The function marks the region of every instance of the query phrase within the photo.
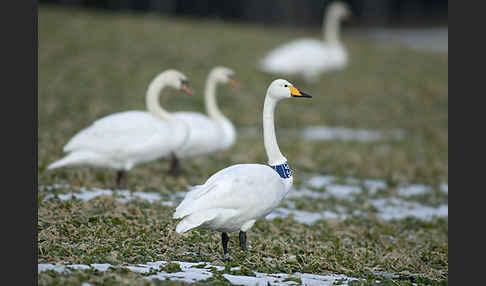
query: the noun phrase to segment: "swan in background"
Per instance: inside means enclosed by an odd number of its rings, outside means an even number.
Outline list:
[[[154,160],[168,155],[176,148],[185,142],[188,135],[188,129],[184,122],[176,118],[161,107],[159,103],[159,97],[162,90],[166,87],[174,88],[192,94],[191,90],[187,87],[187,77],[179,71],[167,70],[156,76],[150,84],[146,93],[146,104],[148,112],[144,111],[129,111],[112,114],[95,121],[92,125],[82,130],[72,137],[68,143],[64,146],[63,151],[68,153],[65,157],[49,165],[48,170],[68,166],[89,166],[103,168],[109,168],[117,170],[116,187],[120,187],[124,174],[138,164]]]
[[[290,75],[299,75],[309,82],[316,82],[321,73],[332,70],[344,68],[347,64],[348,60],[347,52],[340,40],[339,34],[340,26],[340,21],[349,17],[351,13],[348,5],[341,2],[333,2],[328,6],[323,22],[323,41],[315,39],[301,39],[284,44],[272,51],[264,58],[260,62],[260,67],[262,71],[270,73]]]
[[[212,153],[218,151],[222,151],[228,148],[234,143],[236,135],[235,129],[231,121],[222,114],[217,104],[216,97],[216,89],[218,84],[224,84],[229,83],[235,87],[239,86],[234,78],[234,71],[224,67],[215,67],[210,72],[207,79],[205,89],[205,104],[207,115],[195,112],[179,112],[173,113],[174,117],[185,122],[189,129],[189,135],[184,145],[178,148],[172,158],[170,173],[177,176],[179,172],[179,159],[190,158]]]
[[[303,98],[311,96],[301,92],[286,80],[279,79],[272,82],[268,88],[264,103],[263,114],[264,145],[270,166],[259,164],[239,164],[228,167],[219,171],[213,175],[202,185],[196,186],[186,194],[184,199],[177,208],[173,216],[176,219],[182,219],[176,227],[176,232],[181,234],[195,228],[207,229],[222,232],[222,242],[225,258],[229,258],[227,247],[229,239],[227,232],[239,231],[239,240],[241,249],[246,252],[246,233],[254,224],[258,220],[266,216],[276,208],[289,191],[293,182],[292,173],[285,157],[281,154],[276,138],[274,122],[274,112],[276,105],[280,100],[292,97]]]

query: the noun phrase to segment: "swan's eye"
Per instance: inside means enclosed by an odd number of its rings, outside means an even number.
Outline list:
[[[285,83],[284,87],[288,88],[288,85],[286,84]]]

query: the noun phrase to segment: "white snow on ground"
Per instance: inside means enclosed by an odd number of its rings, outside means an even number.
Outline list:
[[[309,212],[286,208],[276,208],[273,212],[266,216],[266,219],[271,220],[278,218],[284,218],[290,215],[294,215],[294,220],[300,223],[311,225],[320,220],[325,219],[344,219],[350,216],[346,214],[340,214],[333,212],[329,211],[317,212],[319,213],[313,212]]]
[[[302,139],[312,141],[328,141],[332,140],[347,141],[372,142],[390,138],[390,139],[401,140],[405,138],[403,131],[399,130],[394,130],[388,133],[389,134],[383,132],[365,129],[355,129],[340,127],[312,126],[314,127],[310,127],[304,128],[300,131],[300,135]]]
[[[437,52],[444,53],[448,53],[448,27],[443,28],[403,29],[373,29],[367,32],[370,35],[380,41],[387,42],[394,42],[402,44],[412,49],[417,50]]]
[[[396,129],[385,132],[366,129],[357,129],[342,127],[316,126],[310,126],[312,127],[300,128],[278,128],[277,132],[283,140],[296,137],[300,139],[311,141],[348,141],[369,142],[373,142],[387,139],[402,140],[406,137],[403,130]],[[249,137],[261,136],[261,129],[255,126],[238,127],[238,135]]]
[[[319,212],[296,210],[296,204],[292,199],[302,198],[317,199],[328,199],[333,198],[353,201],[357,196],[362,195],[366,188],[370,195],[375,195],[379,190],[388,188],[386,181],[375,179],[366,179],[362,180],[351,177],[345,178],[340,181],[336,176],[313,174],[302,187],[291,189],[284,201],[284,206],[276,209],[265,218],[271,220],[277,218],[284,218],[290,215],[298,222],[311,225],[322,219],[346,219],[352,215],[359,216],[368,214],[357,211],[348,211],[346,207],[339,205],[335,206],[336,211],[327,210]],[[382,220],[401,219],[408,217],[413,217],[424,220],[430,220],[436,217],[448,217],[448,205],[446,204],[435,207],[426,206],[417,202],[412,202],[402,199],[417,195],[421,195],[433,192],[433,187],[420,184],[403,184],[396,188],[396,194],[403,198],[390,198],[368,199],[368,203],[372,205],[377,211],[374,215]],[[123,203],[137,199],[146,200],[151,203],[159,202],[167,206],[174,206],[185,197],[186,192],[176,192],[164,202],[160,193],[150,192],[131,192],[127,190],[119,190],[115,191],[97,188],[89,189],[82,187],[79,191],[66,194],[56,194],[60,200],[69,200],[73,198],[87,201],[103,195],[110,196],[115,196],[116,200]],[[40,186],[41,189],[50,190],[58,188],[69,188],[69,186],[56,184],[49,186]],[[448,194],[448,183],[442,182],[439,187],[443,193]],[[46,200],[53,198],[55,194],[49,194],[43,199]]]
[[[224,266],[215,266],[205,262],[197,263],[181,262],[175,261],[171,263],[178,263],[181,269],[181,272],[169,273],[158,270],[167,263],[166,261],[148,262],[149,263],[129,266],[113,266],[109,264],[73,265],[38,264],[38,273],[48,270],[53,270],[59,273],[68,273],[72,270],[77,269],[83,270],[92,268],[103,272],[107,271],[109,267],[129,269],[131,271],[144,274],[153,271],[159,271],[155,274],[145,277],[145,279],[174,280],[184,281],[189,283],[201,281],[212,277],[211,267],[215,267],[219,271],[224,270]],[[303,285],[334,285],[334,282],[341,281],[343,286],[348,285],[348,282],[360,279],[340,274],[319,275],[315,274],[295,273],[290,276],[284,273],[272,274],[254,272],[255,276],[250,276],[223,274],[223,276],[233,284],[244,285],[267,285],[270,283],[277,286],[290,285],[296,285],[297,283],[291,280],[285,281],[284,280],[291,277],[301,279]],[[240,269],[238,267],[232,267],[232,271]],[[203,269],[198,267],[204,265]]]
[[[388,198],[386,199],[380,199],[370,200],[373,206],[378,209],[377,216],[385,220],[398,219],[403,219],[407,217],[414,217],[419,218],[423,220],[430,220],[436,217],[448,217],[448,205],[442,205],[436,208],[422,205],[416,202],[405,201],[397,198]]]
[[[442,182],[440,185],[440,189],[443,193],[448,194],[448,183]]]
[[[94,188],[90,189],[84,187],[79,189],[79,192],[75,192],[66,194],[57,194],[57,197],[61,200],[70,200],[74,198],[77,199],[87,201],[104,195],[107,196],[116,196],[116,200],[123,203],[139,198],[140,199],[145,200],[151,203],[162,200],[162,196],[158,193],[152,192],[132,192],[128,190],[114,190]],[[48,190],[52,190],[58,188],[66,188],[66,185],[53,185],[49,186],[40,186],[39,188]],[[172,206],[174,202],[170,201],[162,201],[161,204],[163,205]],[[48,200],[54,197],[54,194],[50,194],[46,196],[45,195],[44,200]]]
[[[431,188],[428,186],[416,184],[413,184],[408,186],[398,187],[396,191],[398,195],[407,197],[408,196],[422,195],[428,193],[426,192],[431,192]]]

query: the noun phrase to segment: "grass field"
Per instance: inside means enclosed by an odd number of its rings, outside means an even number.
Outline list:
[[[112,196],[101,196],[88,201],[59,199],[59,195],[79,192],[80,188],[112,188],[115,178],[114,172],[86,168],[46,170],[47,165],[62,156],[62,147],[77,131],[103,116],[120,111],[145,109],[145,90],[154,76],[165,69],[174,68],[186,73],[198,96],[191,97],[167,90],[161,98],[161,104],[169,110],[203,110],[203,92],[205,79],[212,66],[223,65],[234,69],[242,86],[239,90],[225,85],[218,89],[220,107],[237,127],[261,126],[264,95],[269,83],[277,77],[257,71],[257,61],[270,49],[291,39],[305,36],[320,37],[320,30],[278,28],[141,14],[115,13],[62,9],[43,6],[39,7],[38,93],[38,186],[66,185],[55,189],[38,187],[38,263],[65,264],[109,263],[113,265],[131,265],[163,260],[168,261],[209,262],[214,265],[241,266],[240,272],[249,276],[256,271],[266,273],[288,273],[341,274],[364,279],[360,284],[373,284],[377,279],[390,285],[445,285],[448,279],[448,217],[423,220],[416,218],[386,220],[370,215],[356,215],[343,219],[324,219],[310,225],[296,221],[292,216],[261,221],[248,233],[249,253],[238,253],[235,235],[231,235],[232,262],[224,262],[218,233],[197,230],[183,236],[175,234],[176,221],[171,219],[174,208],[159,202],[152,203],[139,199],[122,203]],[[289,78],[300,89],[313,95],[312,101],[298,100],[279,103],[276,117],[277,127],[298,128],[317,125],[372,129],[385,132],[396,129],[403,130],[404,140],[382,140],[375,142],[305,141],[295,137],[279,140],[280,147],[294,170],[295,188],[304,187],[313,174],[328,174],[344,182],[347,178],[384,180],[386,187],[373,195],[366,193],[343,199],[310,199],[304,196],[289,199],[299,211],[319,212],[341,206],[351,210],[368,211],[372,199],[400,198],[396,188],[404,183],[430,186],[430,192],[401,199],[432,207],[447,204],[447,195],[439,191],[440,185],[448,182],[448,55],[413,51],[400,46],[378,44],[363,36],[345,33],[343,39],[350,54],[350,65],[346,70],[324,75],[317,85],[308,85],[299,79]],[[161,160],[136,167],[128,175],[127,188],[132,191],[157,193],[164,197],[187,190],[189,186],[202,183],[214,172],[234,163],[266,162],[262,137],[240,136],[234,146],[226,152],[183,162],[183,175],[177,179],[167,176],[169,161]],[[113,285],[162,284],[169,282],[143,279],[146,275],[116,267],[104,272],[92,270],[77,270],[67,274],[50,271],[39,272],[39,285],[92,283]],[[222,275],[228,268],[206,281],[215,284],[229,283]],[[326,194],[325,186],[313,190]],[[396,274],[389,277],[377,273]]]

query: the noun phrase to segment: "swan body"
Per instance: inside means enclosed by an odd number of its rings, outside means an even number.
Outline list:
[[[173,117],[159,105],[158,98],[162,89],[166,86],[186,90],[185,83],[187,79],[181,72],[169,70],[158,75],[150,85],[146,96],[148,112],[144,111],[129,111],[112,114],[95,121],[92,125],[82,130],[72,137],[62,150],[68,154],[63,158],[49,165],[48,170],[68,166],[87,166],[116,169],[121,172],[128,171],[138,164],[150,161],[166,156],[177,147],[184,143],[188,135],[188,130],[185,124]]]
[[[222,114],[217,104],[216,97],[216,89],[218,84],[223,84],[230,83],[234,86],[238,85],[233,78],[235,72],[230,69],[223,67],[216,67],[211,70],[206,81],[205,94],[205,103],[207,115],[202,113],[194,112],[179,112],[173,113],[174,117],[182,121],[188,126],[189,132],[188,138],[185,143],[176,150],[173,159],[171,170],[172,174],[177,175],[179,166],[178,159],[192,158],[213,153],[218,151],[222,151],[232,146],[235,140],[236,136],[235,128],[229,119]]]
[[[222,232],[223,249],[227,256],[227,232],[240,231],[240,246],[246,251],[246,233],[254,224],[258,220],[264,217],[277,207],[289,191],[293,182],[293,177],[285,157],[281,154],[276,140],[274,122],[274,109],[279,100],[291,97],[311,97],[300,92],[286,80],[274,80],[268,89],[265,99],[263,115],[264,143],[270,166],[259,164],[239,164],[228,167],[214,174],[203,184],[195,187],[187,193],[184,199],[177,208],[173,216],[176,219],[182,219],[176,227],[176,232],[183,233],[195,228],[209,229]]]
[[[267,72],[272,73],[277,73],[285,75],[292,75],[299,74],[303,76],[307,81],[314,82],[318,79],[320,73],[344,68],[347,64],[348,60],[347,52],[343,46],[339,44],[331,45],[327,45],[320,40],[310,39],[301,39],[283,45],[276,50],[271,52],[262,62],[262,69]]]
[[[110,115],[96,121],[92,125],[76,134],[64,147],[63,151],[70,154],[68,156],[49,166],[50,169],[70,165],[90,165],[94,167],[109,168],[128,171],[137,164],[147,162],[168,154],[166,153],[182,143],[186,135],[169,122],[165,122],[156,118],[147,112],[139,111],[127,111]],[[167,136],[172,133],[175,136]]]
[[[189,136],[187,142],[175,152],[178,158],[186,158],[198,156],[226,149],[234,143],[236,135],[235,129],[231,121],[222,114],[216,102],[216,89],[218,84],[230,83],[236,85],[233,77],[235,72],[230,69],[223,67],[216,67],[211,70],[208,76],[205,89],[205,104],[207,115],[195,112],[178,112],[174,113],[174,117],[179,119],[186,123],[189,129]]]
[[[221,170],[210,177],[204,185],[197,186],[188,193],[183,202],[177,207],[174,217],[179,218],[186,217],[176,228],[177,233],[183,233],[195,227],[223,232],[248,231],[256,221],[268,215],[280,202],[288,192],[286,185],[276,171],[269,166],[258,164],[238,164]]]
[[[323,28],[324,40],[310,39],[303,39],[297,40],[284,44],[272,51],[264,58],[260,62],[260,69],[265,72],[288,75],[300,75],[306,80],[310,82],[317,81],[321,73],[336,70],[343,69],[348,64],[348,56],[347,51],[341,43],[339,39],[339,21],[344,18],[350,15],[349,9],[346,4],[339,2],[333,2],[328,8],[323,23]]]
[[[234,143],[236,135],[232,122],[228,121],[216,122],[209,117],[203,114],[194,112],[176,112],[174,116],[185,123],[189,130],[188,140],[179,148],[174,152],[178,158],[191,158],[227,149]]]

